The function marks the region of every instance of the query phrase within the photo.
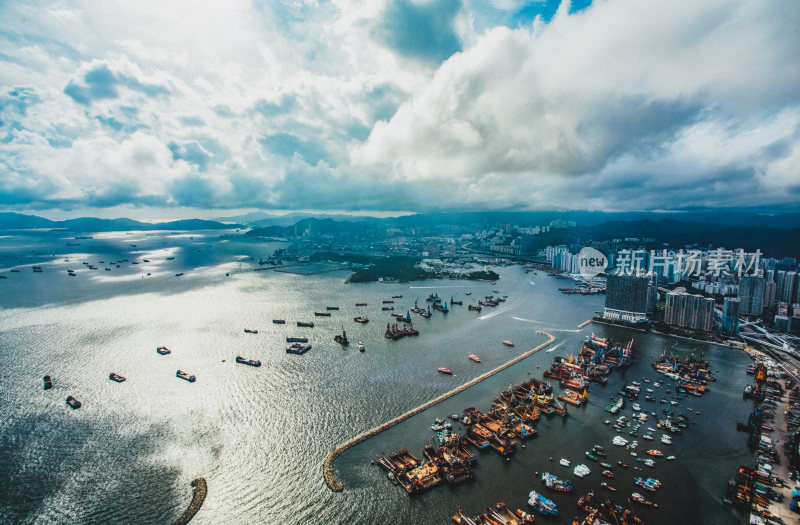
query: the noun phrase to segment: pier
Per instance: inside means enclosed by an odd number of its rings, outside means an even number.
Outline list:
[[[581,329],[588,325],[593,321],[590,319],[582,323],[577,326],[578,329]]]
[[[205,478],[201,477],[192,481],[193,493],[192,501],[187,509],[178,519],[174,521],[172,525],[185,525],[189,523],[200,509],[207,494],[207,483]]]
[[[323,475],[326,483],[332,491],[339,492],[343,490],[344,486],[336,477],[334,473],[334,465],[337,458],[348,449],[358,444],[435,405],[467,389],[551,345],[556,339],[552,334],[538,330],[537,333],[548,336],[548,340],[536,347],[516,357],[492,370],[481,375],[460,386],[441,395],[395,418],[361,434],[340,445],[328,454],[323,464]]]

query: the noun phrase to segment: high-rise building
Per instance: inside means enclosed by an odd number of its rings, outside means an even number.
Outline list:
[[[667,325],[709,332],[713,329],[714,300],[701,295],[687,294],[684,288],[678,288],[668,293],[666,297],[665,316],[664,321]]]
[[[765,273],[765,279],[767,282],[776,280],[775,279],[775,270],[773,269],[767,269]]]
[[[624,274],[610,273],[607,278],[604,318],[613,319],[631,322],[638,322],[644,320],[651,315],[657,293],[656,287],[658,278],[651,274],[641,273],[630,275]]]
[[[765,288],[765,281],[763,277],[757,276],[746,275],[739,278],[738,298],[740,299],[740,314],[746,315],[761,316],[764,304]]]
[[[791,303],[794,298],[793,294],[795,285],[796,276],[796,272],[792,271],[784,271],[782,270],[777,272],[777,276],[776,283],[777,287],[776,294],[777,300],[784,302]]]
[[[775,281],[767,281],[765,284],[764,307],[769,308],[775,307],[777,301],[776,294],[777,287]]]
[[[723,305],[723,310],[721,322],[721,331],[727,335],[734,335],[738,334],[739,322],[739,314],[740,300],[737,298],[725,297]]]

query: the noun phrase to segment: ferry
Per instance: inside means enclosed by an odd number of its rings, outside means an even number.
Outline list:
[[[166,355],[171,353],[170,349],[164,346],[158,346],[157,349],[157,353],[161,355]]]
[[[185,372],[181,370],[177,370],[176,375],[176,377],[180,378],[192,383],[196,381],[196,377]]]
[[[471,354],[467,357],[471,360],[475,362],[480,363],[481,361],[479,357],[474,354]]]
[[[452,371],[446,368],[442,367],[441,367],[437,369],[438,371],[438,372],[449,375],[452,375]]]
[[[313,328],[314,327],[314,323],[312,322],[305,322],[299,321],[295,324],[299,327],[309,327]]]
[[[116,382],[120,383],[125,381],[127,379],[126,378],[118,374],[112,372],[112,373],[109,374],[109,379]]]
[[[554,502],[544,497],[536,491],[531,491],[529,494],[528,504],[538,512],[544,515],[558,516],[558,510]]]
[[[258,330],[253,329],[249,329],[245,328],[244,331],[246,333],[254,334],[258,334]]]
[[[510,347],[514,347],[514,343],[508,340],[504,340],[503,342],[502,340],[502,344]]]
[[[275,324],[284,324],[287,322],[283,319],[273,319],[272,323],[273,322]]]
[[[363,342],[364,341],[358,341],[358,350],[361,352],[365,352],[365,346]]]
[[[354,321],[358,323],[365,324],[369,322],[368,317],[366,316],[359,316],[354,318]]]
[[[294,342],[305,343],[309,342],[307,337],[303,337],[287,336],[286,338],[286,342]]]
[[[295,343],[286,348],[286,353],[296,354],[300,355],[310,350],[313,347],[309,344]]]
[[[66,398],[66,404],[72,408],[73,410],[75,409],[79,409],[82,405],[82,403],[72,396],[71,395]]]
[[[53,388],[53,385],[51,377],[52,376],[46,375],[43,378],[43,390],[48,390]]]
[[[237,356],[236,359],[236,363],[237,363],[243,364],[255,367],[260,367],[261,365],[261,361],[259,360],[253,360],[247,359],[241,356]]]

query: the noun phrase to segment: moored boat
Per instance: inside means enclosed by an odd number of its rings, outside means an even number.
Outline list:
[[[307,343],[309,338],[305,337],[291,336],[287,336],[286,338],[286,342],[292,342]]]
[[[369,321],[367,316],[357,316],[359,317],[355,317],[354,320],[355,322],[363,324],[368,323],[368,321]]]
[[[183,379],[189,382],[193,382],[197,381],[195,376],[183,371],[179,369],[176,373],[176,377]]]
[[[562,458],[561,458],[559,462],[561,466],[568,467],[570,467],[571,463],[568,459]]]
[[[575,466],[573,472],[575,476],[582,478],[586,476],[591,473],[591,471],[586,465],[582,464]]]
[[[363,342],[364,341],[358,341],[358,350],[361,352],[365,352],[365,346]]]
[[[314,315],[320,317],[330,317],[331,315],[331,313],[327,312],[314,312]]]
[[[237,356],[236,359],[236,363],[244,364],[247,365],[255,367],[260,367],[261,365],[261,361],[259,360],[255,360],[247,359],[241,356]]]
[[[558,510],[554,502],[545,497],[536,491],[531,491],[529,494],[528,504],[536,511],[544,515],[558,516]]]
[[[300,355],[310,350],[313,347],[309,344],[305,344],[297,342],[286,348],[286,353],[296,354]]]

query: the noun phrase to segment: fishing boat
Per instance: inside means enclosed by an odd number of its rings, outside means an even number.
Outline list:
[[[82,403],[72,396],[71,395],[66,398],[66,404],[72,408],[73,410],[75,409],[79,409],[82,405]]]
[[[542,482],[544,483],[547,488],[557,491],[567,493],[571,493],[574,489],[571,483],[567,480],[560,480],[554,475],[547,472],[544,472],[541,477]]]
[[[671,437],[667,435],[662,435],[661,440],[662,443],[667,445],[671,445],[672,443]]]
[[[609,485],[605,482],[601,482],[601,487],[606,489],[612,492],[616,492],[617,490],[616,488]]]
[[[502,344],[506,346],[513,347],[514,347],[514,343],[508,340],[504,340],[503,342],[502,340]]]
[[[626,446],[628,443],[628,441],[620,436],[615,436],[612,441],[612,444],[616,446]]]
[[[591,473],[591,471],[586,465],[582,464],[580,464],[575,467],[573,471],[576,476],[580,478],[582,478],[586,476]]]
[[[365,346],[363,342],[364,341],[358,341],[358,350],[361,352],[365,352]]]
[[[254,334],[258,334],[258,330],[245,328],[244,331],[246,333]]]
[[[312,322],[305,322],[299,321],[295,324],[299,327],[309,327],[313,328],[314,327],[314,323]]]
[[[259,367],[262,365],[261,364],[260,360],[255,360],[247,359],[241,356],[237,356],[236,359],[236,363],[237,363],[243,364],[255,367]]]
[[[558,509],[554,503],[536,491],[531,491],[529,494],[528,504],[536,511],[544,515],[558,516]]]
[[[656,465],[654,460],[648,458],[643,460],[643,463],[649,467],[654,468],[655,468]]]
[[[615,477],[613,472],[609,470],[605,470],[601,472],[601,475],[607,478],[613,479]]]
[[[641,504],[647,506],[657,509],[658,505],[646,499],[638,493],[634,492],[631,498],[633,501]]]
[[[349,341],[346,334],[346,331],[343,329],[342,333],[335,336],[334,337],[334,341],[342,345],[343,346],[347,346],[349,345]]]
[[[471,360],[475,362],[480,363],[481,361],[479,357],[474,354],[471,354],[467,357]]]
[[[196,381],[196,377],[195,376],[185,372],[181,370],[177,370],[176,375],[176,377],[180,378],[192,383]]]
[[[570,467],[571,463],[568,459],[562,458],[561,458],[559,462],[561,466],[568,467]]]
[[[271,321],[275,324],[284,324],[287,322],[283,319],[274,319]]]
[[[48,390],[53,388],[53,385],[52,380],[50,375],[45,375],[43,378],[43,390]]]
[[[646,451],[647,454],[656,457],[663,457],[664,454],[659,450],[655,449],[651,449]]]
[[[359,317],[355,317],[354,320],[355,322],[363,324],[368,323],[369,320],[368,320],[367,316],[357,316]]]
[[[442,367],[441,367],[437,369],[438,371],[439,372],[448,375],[452,375],[452,371],[446,368]]]
[[[157,349],[157,353],[161,355],[166,355],[171,353],[170,349],[164,346],[158,346]]]
[[[126,378],[118,374],[112,372],[112,373],[109,374],[109,379],[116,382],[120,383],[125,381],[127,379]]]

